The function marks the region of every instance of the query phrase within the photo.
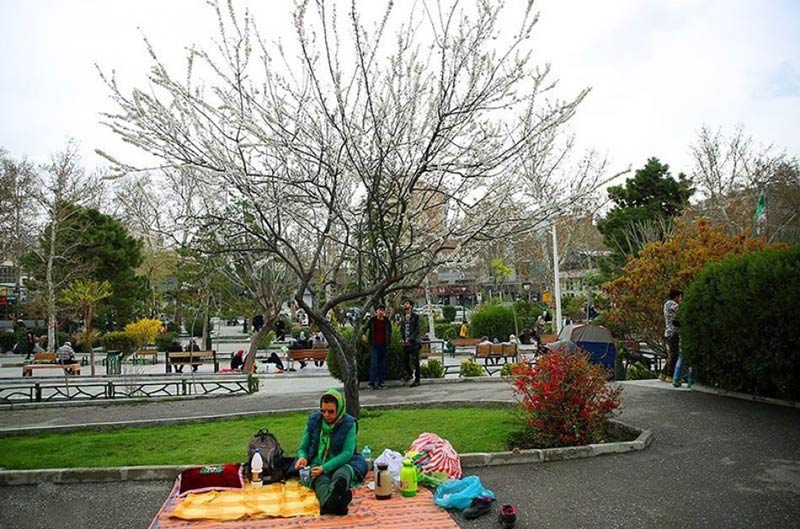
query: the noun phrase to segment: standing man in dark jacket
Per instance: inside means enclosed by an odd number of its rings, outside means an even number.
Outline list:
[[[403,366],[406,372],[405,382],[413,381],[409,386],[414,387],[420,385],[420,366],[419,353],[420,349],[419,318],[418,314],[413,312],[413,305],[411,300],[407,299],[403,301],[404,313],[401,323],[401,341],[403,345]],[[413,378],[412,375],[412,360],[413,362]]]
[[[388,349],[391,342],[391,323],[389,319],[385,317],[385,305],[379,304],[376,309],[376,315],[369,321],[367,340],[371,348],[369,382],[368,389],[383,389],[387,363]]]

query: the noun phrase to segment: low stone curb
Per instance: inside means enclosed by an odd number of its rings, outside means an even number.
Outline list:
[[[462,468],[471,468],[500,465],[549,462],[593,457],[609,454],[618,454],[644,450],[652,444],[653,438],[652,431],[642,430],[618,421],[611,421],[611,426],[618,431],[638,432],[638,437],[632,441],[546,449],[534,449],[489,453],[468,453],[460,455]],[[23,470],[0,470],[0,486],[12,486],[35,485],[41,482],[67,483],[134,481],[172,481],[184,470],[197,465],[138,466],[120,467]]]
[[[766,404],[775,405],[792,408],[800,409],[800,401],[790,401],[756,395],[731,391],[702,385],[698,384],[694,384],[691,389],[694,391],[742,400]]]

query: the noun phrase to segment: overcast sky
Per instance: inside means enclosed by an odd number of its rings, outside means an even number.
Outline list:
[[[728,132],[739,122],[759,142],[776,144],[795,156],[800,155],[800,0],[538,0],[535,5],[542,15],[534,39],[537,60],[551,63],[565,97],[586,86],[593,88],[572,124],[581,144],[607,154],[614,170],[640,167],[649,156],[657,156],[676,172],[691,170],[689,148],[702,124]],[[149,62],[140,37],[144,33],[159,50],[182,55],[184,47],[194,42],[207,43],[214,30],[212,14],[202,0],[0,0],[0,144],[14,156],[43,162],[71,136],[80,142],[87,167],[102,165],[95,148],[119,152],[115,138],[99,124],[98,112],[113,108],[93,64],[116,71],[123,84],[141,83]],[[292,1],[272,0],[253,2],[259,27],[288,35]],[[400,9],[410,0],[397,0]]]

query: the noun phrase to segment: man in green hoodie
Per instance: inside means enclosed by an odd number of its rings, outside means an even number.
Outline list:
[[[331,514],[344,515],[348,514],[348,506],[352,498],[351,485],[360,482],[367,473],[366,461],[356,450],[357,421],[345,411],[345,400],[343,395],[335,389],[330,389],[320,398],[320,410],[312,413],[309,418],[298,450],[294,468],[299,470],[310,465],[312,484],[319,502],[321,514]]]

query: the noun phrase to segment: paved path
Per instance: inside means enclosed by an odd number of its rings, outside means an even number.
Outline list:
[[[749,528],[798,527],[800,523],[800,410],[748,402],[687,390],[675,390],[661,382],[625,383],[622,420],[654,431],[655,441],[647,451],[580,460],[474,469],[486,486],[496,493],[500,502],[516,504],[521,511],[517,528],[685,528],[716,527]],[[41,527],[146,527],[172,485],[166,482],[122,483],[0,487],[0,527],[36,528]],[[231,409],[227,398],[208,401],[177,402],[51,410],[34,410],[37,419],[29,424],[60,424],[100,417],[159,417],[203,413],[212,408]],[[401,387],[363,394],[363,404],[417,400],[494,400],[511,398],[509,386],[496,382],[426,385],[414,389]],[[319,392],[284,395],[267,391],[256,396],[237,398],[237,409],[275,409],[314,405]],[[497,528],[496,507],[493,513],[471,522],[453,515],[462,528]],[[3,412],[0,417],[7,424],[12,416],[17,412]]]

